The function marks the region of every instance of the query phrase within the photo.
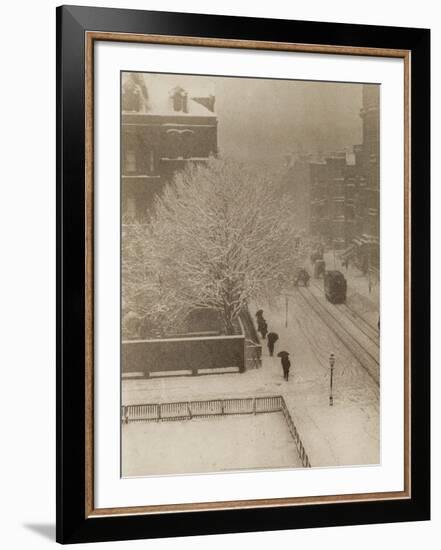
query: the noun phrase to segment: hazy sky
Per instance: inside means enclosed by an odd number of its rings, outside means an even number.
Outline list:
[[[329,151],[338,150],[361,142],[361,120],[360,115],[362,85],[341,83],[217,77],[206,77],[183,75],[154,75],[146,74],[145,79],[148,89],[150,80],[152,91],[158,84],[169,89],[179,85],[186,89],[190,97],[210,91],[216,95],[216,113],[218,117],[218,135],[219,151],[222,156],[232,156],[236,158],[270,160],[276,156],[280,157],[293,151]]]

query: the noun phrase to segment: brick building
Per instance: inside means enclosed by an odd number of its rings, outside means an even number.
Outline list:
[[[362,144],[353,146],[353,154],[341,152],[328,155],[322,160],[309,163],[310,234],[317,236],[334,249],[342,249],[341,257],[351,259],[362,271],[379,278],[379,194],[380,188],[379,151],[379,85],[364,85],[362,93],[362,107],[360,113],[362,120]]]
[[[176,77],[176,86],[170,87],[164,80],[137,73],[124,73],[122,83],[121,148],[122,205],[123,219],[141,218],[145,215],[156,193],[160,193],[164,185],[171,180],[176,172],[183,169],[190,163],[204,162],[209,156],[217,154],[217,118],[215,112],[215,96],[211,89],[185,89],[179,85],[179,77]]]
[[[354,205],[355,229],[354,248],[354,258],[362,270],[378,275],[380,261],[379,254],[379,241],[380,221],[379,216],[380,194],[380,172],[379,157],[380,153],[379,124],[379,86],[373,85],[363,85],[363,104],[360,114],[363,126],[363,144],[356,148],[357,182]]]

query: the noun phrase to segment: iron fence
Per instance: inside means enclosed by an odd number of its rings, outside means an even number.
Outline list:
[[[290,432],[293,439],[295,443],[297,448],[298,454],[304,467],[311,467],[311,464],[297,429],[293,421],[285,402],[282,397],[282,403],[281,410],[284,416]]]
[[[255,397],[234,398],[178,402],[155,404],[143,404],[125,405],[121,407],[121,419],[123,423],[136,422],[186,420],[194,418],[204,418],[227,415],[256,414],[278,412],[282,412],[291,435],[295,443],[303,467],[312,467],[309,458],[294,422],[282,396],[263,396]]]

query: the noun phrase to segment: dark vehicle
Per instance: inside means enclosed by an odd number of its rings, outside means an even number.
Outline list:
[[[309,282],[310,276],[308,272],[305,268],[302,268],[298,269],[294,277],[294,286],[299,286],[300,284],[304,286],[308,286]]]
[[[326,271],[326,264],[324,260],[316,260],[314,264],[314,277],[316,278],[320,278],[320,276],[324,275]]]
[[[324,276],[324,285],[325,295],[328,301],[334,304],[345,303],[346,299],[347,286],[347,282],[344,276],[341,272],[336,270],[327,271]]]

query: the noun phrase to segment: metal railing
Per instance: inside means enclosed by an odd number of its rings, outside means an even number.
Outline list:
[[[290,414],[285,402],[282,397],[282,405],[281,410],[284,416],[290,432],[293,438],[297,448],[298,454],[301,460],[303,467],[311,467],[310,461],[305,449],[302,441],[295,425]]]
[[[259,397],[231,398],[196,401],[191,401],[155,404],[145,404],[125,405],[121,407],[121,421],[126,424],[130,422],[137,422],[187,420],[194,418],[207,418],[216,416],[269,413],[276,412],[282,412],[291,435],[296,445],[297,451],[303,466],[310,468],[311,464],[298,431],[293,421],[290,413],[282,396],[263,396]]]
[[[262,365],[262,346],[248,339],[245,339],[245,355],[246,369],[259,369]]]
[[[262,349],[254,322],[247,307],[242,312],[238,320],[245,338],[245,369],[256,369],[262,367]]]

